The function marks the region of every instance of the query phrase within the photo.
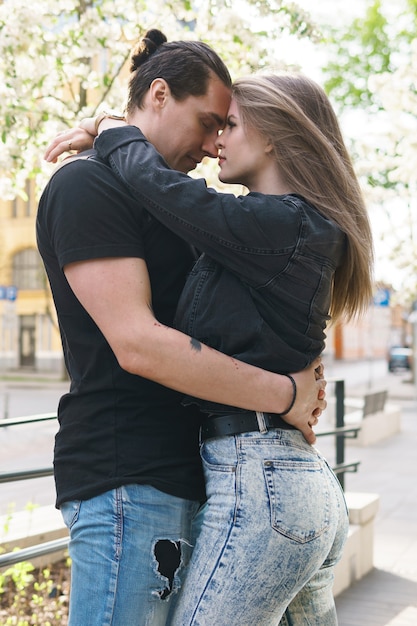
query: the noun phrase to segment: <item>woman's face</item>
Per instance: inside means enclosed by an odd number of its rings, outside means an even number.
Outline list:
[[[232,183],[245,185],[250,191],[262,191],[261,187],[266,170],[270,170],[271,164],[270,147],[264,137],[260,136],[258,132],[248,125],[243,126],[236,102],[232,99],[229,109],[226,125],[217,140],[216,145],[219,151],[219,179],[225,183]]]

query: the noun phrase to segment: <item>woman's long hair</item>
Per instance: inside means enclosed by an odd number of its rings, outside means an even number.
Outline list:
[[[365,311],[370,304],[373,288],[372,272],[373,260],[373,248],[370,224],[360,187],[344,142],[337,118],[326,94],[318,84],[301,74],[281,73],[267,76],[260,75],[236,80],[233,86],[233,96],[238,106],[243,123],[255,129],[273,145],[273,153],[291,191],[302,196],[326,217],[335,222],[347,236],[347,245],[344,261],[335,273],[330,313],[334,321],[344,315],[347,320]]]

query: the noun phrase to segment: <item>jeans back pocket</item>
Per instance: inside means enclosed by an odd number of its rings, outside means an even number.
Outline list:
[[[266,461],[264,463],[264,473],[270,505],[271,525],[276,531],[299,543],[305,543],[313,540],[318,537],[328,529],[329,525],[331,499],[325,469],[320,462],[313,462],[292,460],[282,461]]]

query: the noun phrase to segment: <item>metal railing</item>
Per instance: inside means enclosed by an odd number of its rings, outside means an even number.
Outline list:
[[[42,556],[64,550],[68,547],[69,539],[68,537],[62,538],[46,542],[0,555],[0,568],[9,567],[12,565],[26,561]]]
[[[344,402],[345,398],[344,379],[329,379],[335,386],[335,408],[336,420],[335,428],[317,433],[318,437],[335,436],[335,464],[332,468],[344,489],[344,483],[345,473],[357,471],[360,461],[345,462],[345,438],[356,438],[361,426],[348,427],[344,425]],[[16,551],[0,555],[0,568],[7,567],[17,563],[60,551],[68,547],[69,538],[65,537],[36,545]],[[0,473],[0,483],[3,483],[49,476],[53,474],[53,467],[48,467],[14,472]],[[19,418],[0,420],[0,428],[38,422],[49,421],[57,418],[56,414],[50,413]]]
[[[330,430],[321,431],[317,433],[317,437],[331,436],[335,436],[335,464],[332,468],[336,474],[343,489],[345,486],[345,473],[356,472],[361,461],[352,461],[347,463],[345,460],[345,439],[350,438],[356,438],[360,429],[360,425],[356,426],[345,426],[344,420],[345,414],[345,383],[343,379],[328,379],[328,382],[334,383],[335,387],[335,428]]]
[[[9,472],[0,472],[0,483],[12,482],[16,481],[36,478],[40,478],[53,475],[53,467],[48,467],[46,468],[40,468],[28,470]],[[18,425],[57,420],[57,413],[47,413],[45,414],[40,414],[16,418],[6,418],[0,421],[0,428],[4,427],[5,428]]]

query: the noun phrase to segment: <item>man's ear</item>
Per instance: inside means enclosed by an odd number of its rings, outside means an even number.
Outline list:
[[[157,78],[152,81],[149,89],[151,102],[153,107],[157,109],[161,109],[165,106],[168,99],[170,98],[171,94],[170,88],[168,84],[165,79],[161,78]]]

